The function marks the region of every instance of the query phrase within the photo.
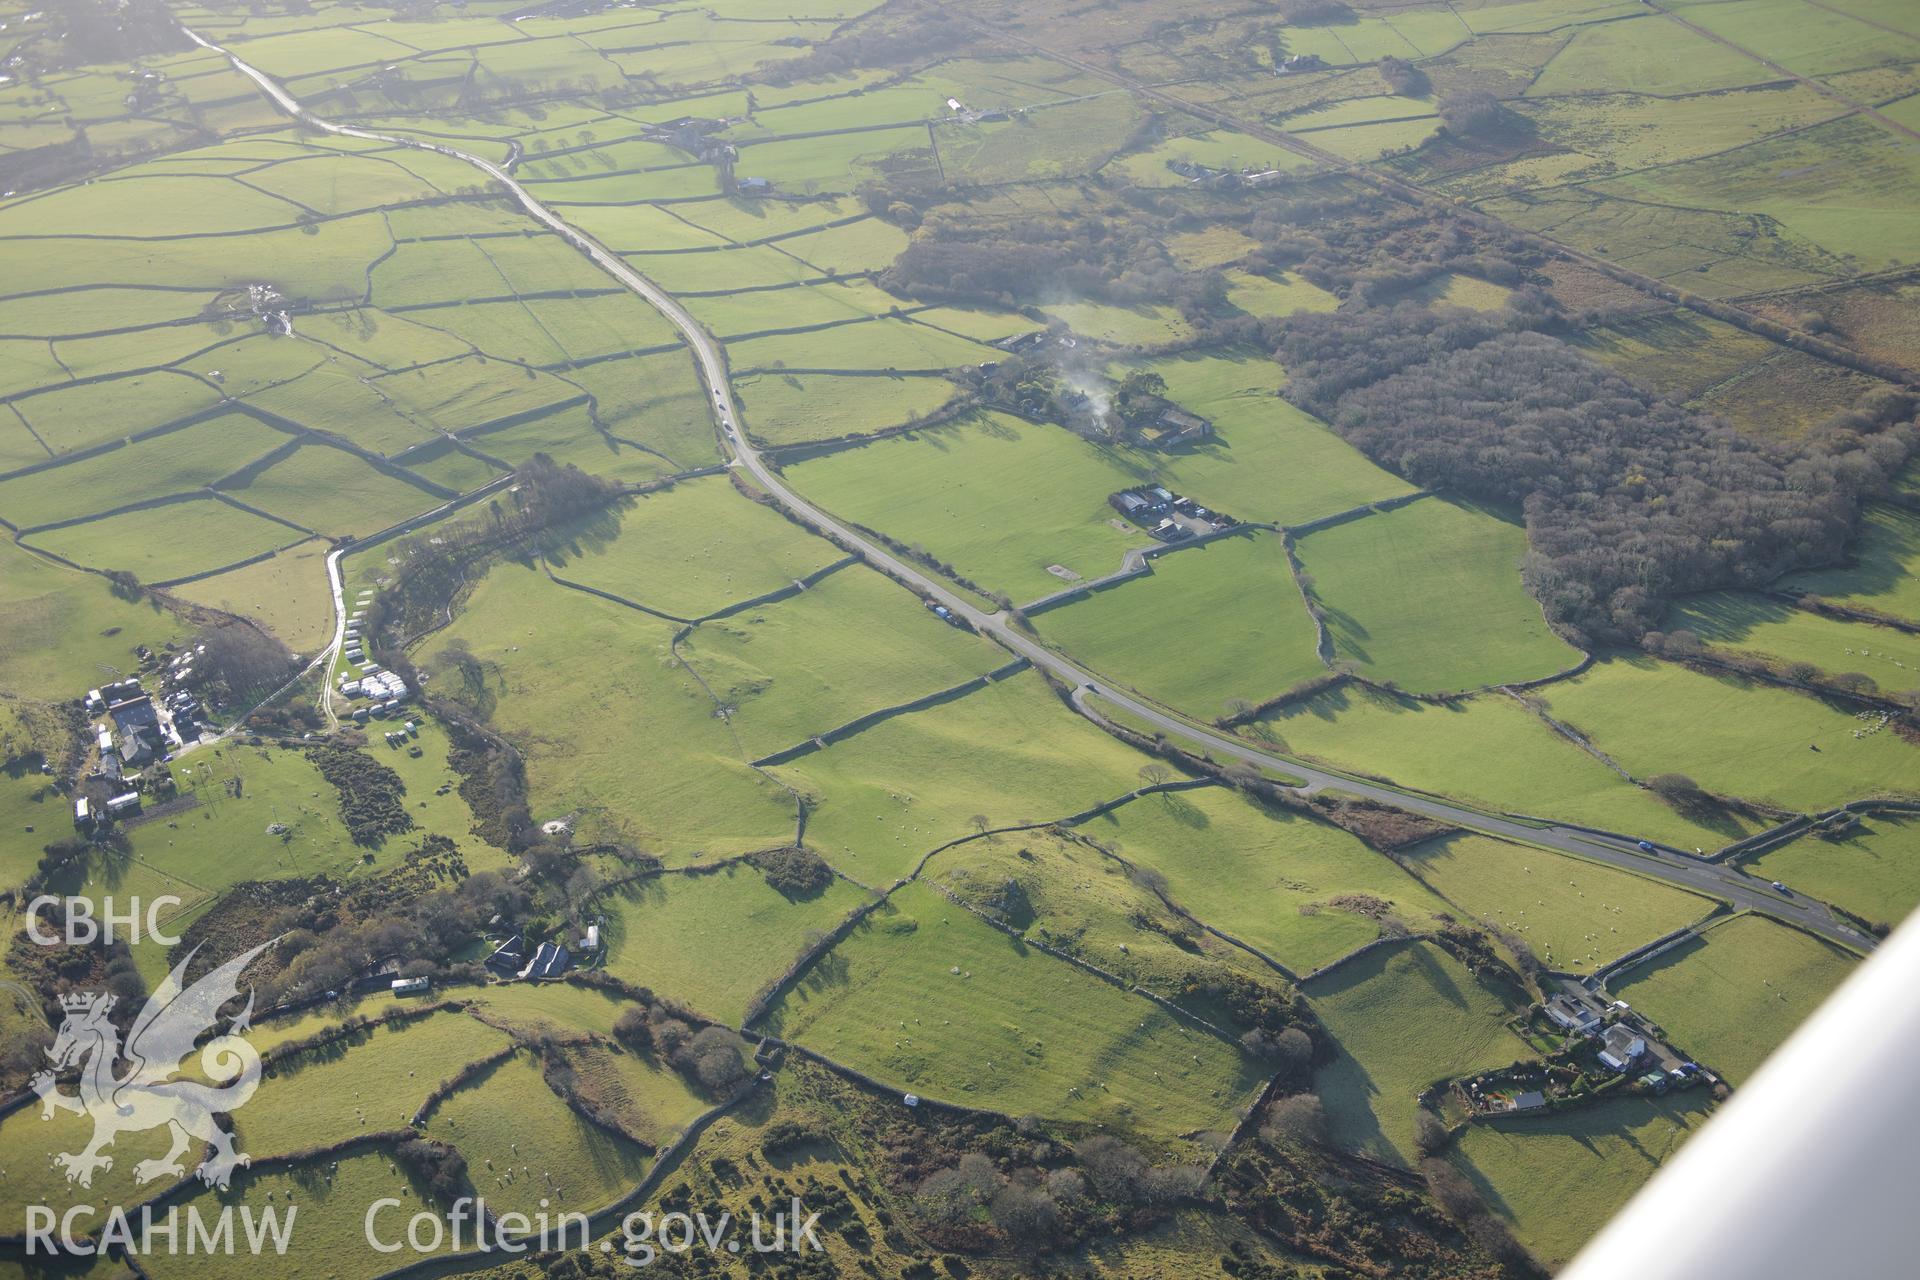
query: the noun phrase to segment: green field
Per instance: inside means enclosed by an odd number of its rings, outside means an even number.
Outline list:
[[[156,584],[235,564],[250,557],[305,540],[302,531],[210,498],[197,498],[151,509],[120,514],[31,535],[30,545],[91,569],[131,571],[141,582]]]
[[[929,372],[977,364],[997,358],[996,349],[905,319],[883,318],[861,323],[847,331],[837,328],[749,339],[728,344],[731,367],[744,372],[787,369],[835,371],[884,371]]]
[[[1703,937],[1611,978],[1608,989],[1659,1025],[1676,1047],[1738,1085],[1747,1082],[1771,1052],[1854,970],[1854,958],[1831,945],[1760,917],[1742,914],[1712,928]]]
[[[1556,717],[1574,726],[1638,777],[1677,770],[1707,789],[1810,812],[1879,793],[1912,793],[1920,776],[1920,751],[1880,723],[1875,713],[1852,713],[1808,695],[1731,676],[1706,675],[1678,665],[1637,657],[1619,657],[1600,663],[1579,677],[1538,690]]]
[[[1795,891],[1836,905],[1874,923],[1899,924],[1920,901],[1920,820],[1897,813],[1863,815],[1858,829],[1839,840],[1808,834],[1743,864],[1751,873],[1763,879],[1783,881]]]
[[[1226,130],[1187,136],[1168,138],[1145,151],[1114,160],[1106,169],[1123,175],[1134,184],[1147,187],[1181,187],[1189,184],[1189,178],[1168,168],[1170,162],[1233,170],[1277,168],[1289,170],[1304,167],[1310,163],[1295,153],[1271,143]]]
[[[1118,569],[1125,549],[1149,543],[1143,532],[1117,526],[1107,496],[1149,477],[1131,469],[1124,456],[1095,446],[1058,427],[1033,425],[1000,414],[981,414],[958,423],[915,432],[809,460],[788,469],[789,483],[830,511],[924,548],[985,588],[1027,599],[1058,589],[1064,580],[1046,571],[1054,563],[1091,578]]]
[[[1570,1259],[1602,1223],[1618,1210],[1709,1117],[1703,1099],[1696,1094],[1658,1100],[1621,1097],[1566,1112],[1470,1126],[1460,1140],[1456,1161],[1480,1189],[1489,1206],[1512,1226],[1522,1243],[1544,1264],[1557,1267]]]
[[[1519,938],[1549,967],[1572,972],[1587,972],[1659,937],[1706,917],[1714,901],[1631,873],[1555,853],[1477,835],[1456,835],[1425,843],[1405,853],[1412,871],[1437,891],[1486,924]]]
[[[258,1091],[235,1118],[244,1148],[257,1157],[292,1153],[374,1132],[405,1129],[434,1088],[468,1064],[506,1047],[508,1037],[464,1013],[444,1011],[411,1021],[375,1027],[359,1033],[346,1053],[336,1046],[277,1063]]]
[[[1140,450],[1122,454],[1145,473],[1211,507],[1245,519],[1297,524],[1413,491],[1408,483],[1372,463],[1311,415],[1278,397],[1286,374],[1274,361],[1240,351],[1204,353],[1187,352],[1150,360],[1141,366],[1164,377],[1171,400],[1211,421],[1215,433],[1208,440],[1166,452]],[[1119,377],[1127,366],[1116,366],[1110,372]]]
[[[1666,631],[1689,630],[1712,647],[1787,663],[1805,662],[1830,675],[1858,672],[1870,675],[1883,689],[1898,690],[1920,685],[1920,636],[1887,627],[1847,621],[1796,608],[1786,602],[1756,593],[1731,592],[1691,597],[1673,607],[1664,621]]]
[[[456,1145],[468,1162],[468,1173],[476,1188],[497,1211],[536,1215],[543,1209],[591,1213],[617,1200],[642,1178],[649,1162],[641,1149],[581,1117],[546,1085],[538,1063],[523,1052],[487,1069],[435,1108],[424,1125],[427,1135]]]
[[[1538,603],[1525,592],[1518,568],[1527,548],[1524,530],[1481,510],[1443,500],[1427,500],[1312,532],[1297,545],[1332,634],[1336,657],[1370,678],[1425,692],[1451,691],[1541,678],[1576,665],[1581,653],[1549,630]]]
[[[893,581],[858,564],[829,575],[799,594],[700,624],[680,645],[681,657],[727,710],[729,725],[749,753],[758,756],[784,749],[872,712],[919,699],[984,674],[1007,660],[1004,649],[945,623]]]
[[[1277,977],[1265,963],[1243,949],[1201,931],[1168,907],[1131,867],[1086,840],[1048,830],[998,833],[951,847],[934,857],[926,871],[928,882],[1020,932],[1024,939],[1059,949],[1209,1017],[1223,1016],[1200,989],[1210,979],[1223,974],[1274,986]]]
[[[1379,903],[1385,903],[1389,914],[1418,929],[1446,905],[1353,835],[1326,823],[1280,810],[1263,808],[1226,790],[1210,789],[1147,796],[1087,825],[1084,832],[1115,847],[1123,858],[1164,875],[1172,899],[1199,919],[1304,974],[1380,937]]]
[[[1138,786],[1144,757],[1067,711],[1034,673],[1006,679],[954,701],[890,719],[773,771],[813,799],[807,824],[807,842],[844,873],[870,885],[883,885],[908,873],[924,852],[971,832],[975,815],[995,827],[1042,822],[1064,817],[1117,797]]]
[[[313,539],[259,562],[175,588],[172,595],[251,619],[275,634],[297,653],[311,654],[333,638],[332,602],[327,585],[324,562],[330,546],[322,539]]]
[[[298,525],[332,536],[365,537],[441,505],[447,498],[420,485],[381,471],[359,457],[338,448],[308,446],[240,483],[223,488],[230,496]]]
[[[1530,1054],[1527,1045],[1503,1025],[1510,1011],[1508,998],[1485,985],[1449,954],[1431,943],[1417,942],[1408,945],[1378,948],[1343,965],[1303,986],[1320,1018],[1341,1047],[1338,1059],[1318,1072],[1316,1083],[1336,1142],[1384,1160],[1410,1162],[1414,1157],[1414,1127],[1418,1094],[1434,1082],[1510,1063]]]
[[[1894,615],[1909,622],[1920,623],[1920,532],[1920,512],[1896,507],[1882,506],[1868,509],[1858,541],[1853,548],[1853,566],[1792,575],[1782,585],[1791,591],[1812,594],[1842,604]]]
[[[811,933],[831,929],[866,898],[857,888],[838,878],[816,896],[792,900],[771,887],[758,869],[737,863],[712,873],[667,874],[610,889],[597,903],[607,913],[608,971],[718,1019],[737,1024],[762,986],[779,975],[804,948]]]
[[[1686,846],[1712,849],[1755,832],[1763,825],[1728,814],[1704,824],[1680,814],[1559,735],[1520,704],[1502,694],[1486,694],[1444,707],[1362,690],[1341,689],[1271,714],[1247,731],[1297,753],[1398,784],[1498,810],[1566,820]]]
[[[800,443],[869,433],[911,422],[942,407],[958,393],[954,384],[935,376],[874,377],[770,372],[738,378],[735,384],[743,421],[752,437],[773,445]]]
[[[1122,991],[1001,933],[929,889],[915,885],[899,891],[888,908],[870,917],[803,977],[767,1018],[768,1029],[859,1069],[937,1099],[1006,1112],[1093,1121],[1162,1138],[1199,1129],[1226,1130],[1259,1085],[1258,1067],[1233,1048],[1191,1027],[1152,1003]]]
[[[134,647],[140,643],[154,647],[189,634],[192,627],[153,601],[133,602],[118,595],[104,578],[51,562],[5,540],[0,540],[0,608],[5,611],[9,643],[0,647],[0,690],[40,698],[81,696],[112,670],[129,672],[135,668]]]
[[[619,508],[612,521],[598,514],[580,526],[558,529],[547,541],[546,558],[554,574],[679,617],[693,619],[790,584],[841,558],[833,544],[812,535],[780,514],[741,495],[725,477],[707,477],[679,483],[668,489],[635,497]]]
[[[1226,275],[1228,282],[1228,299],[1235,306],[1253,315],[1267,317],[1283,316],[1302,311],[1323,311],[1335,309],[1339,301],[1335,296],[1299,278],[1276,279],[1241,271],[1229,271]]]
[[[795,810],[790,794],[744,766],[745,756],[706,694],[669,652],[674,625],[547,581],[537,570],[507,563],[498,567],[477,585],[452,626],[438,633],[420,656],[423,666],[437,669],[450,642],[465,644],[478,661],[473,686],[439,690],[489,710],[498,729],[524,743],[533,810],[538,821],[575,814],[583,837],[623,840],[647,852],[675,858],[769,847],[791,837]],[[580,654],[595,654],[590,677],[577,667]]]
[[[1326,674],[1316,652],[1316,630],[1287,565],[1285,550],[1276,534],[1252,533],[1173,552],[1152,561],[1151,573],[1042,614],[1036,621],[1042,636],[1111,679],[1203,719],[1220,716],[1235,699],[1258,703],[1305,679]]]
[[[104,453],[0,482],[0,517],[21,528],[112,510],[155,497],[201,489],[288,442],[288,435],[239,414],[229,414],[185,429],[150,438]]]
[[[406,1241],[408,1224],[415,1214],[434,1208],[423,1187],[410,1179],[383,1150],[372,1150],[285,1170],[237,1172],[229,1192],[199,1190],[181,1199],[183,1215],[197,1211],[210,1225],[224,1204],[259,1215],[276,1210],[284,1223],[289,1212],[293,1215],[289,1256],[326,1260],[326,1275],[343,1280],[371,1280],[393,1268],[394,1255],[377,1252],[368,1242],[366,1221],[370,1206],[380,1199],[396,1199],[400,1205],[385,1207],[375,1220],[375,1231],[382,1244]],[[260,1260],[242,1245],[232,1253],[187,1257],[183,1239],[179,1254],[169,1253],[163,1245],[141,1258],[143,1269],[158,1280],[210,1277],[239,1280],[258,1274]],[[235,1235],[244,1240],[242,1218],[235,1223]],[[423,1228],[418,1239],[431,1244],[432,1233]],[[404,1257],[417,1257],[410,1244]]]
[[[1119,346],[1155,347],[1176,343],[1191,335],[1191,329],[1176,310],[1163,304],[1141,304],[1129,307],[1090,302],[1052,304],[1042,308],[1047,314],[1064,323],[1082,337]]]

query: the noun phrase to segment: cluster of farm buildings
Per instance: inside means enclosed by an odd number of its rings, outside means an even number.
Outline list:
[[[1166,542],[1174,542],[1235,527],[1240,523],[1235,517],[1205,508],[1190,498],[1177,494],[1162,486],[1142,486],[1117,492],[1110,496],[1109,503],[1125,520],[1148,531],[1152,536]]]

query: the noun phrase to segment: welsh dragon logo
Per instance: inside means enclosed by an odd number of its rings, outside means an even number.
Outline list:
[[[202,1034],[213,1030],[222,1006],[239,995],[237,977],[270,942],[233,959],[184,989],[182,982],[193,952],[174,967],[135,1019],[124,1043],[108,1017],[116,998],[104,993],[73,993],[62,998],[65,1018],[48,1053],[54,1065],[34,1076],[33,1087],[42,1100],[42,1119],[51,1119],[56,1109],[82,1114],[95,1122],[92,1139],[81,1152],[59,1153],[55,1158],[69,1182],[88,1188],[96,1171],[111,1170],[112,1158],[102,1152],[123,1132],[170,1127],[173,1142],[165,1157],[140,1161],[134,1171],[138,1184],[186,1173],[180,1161],[195,1138],[212,1148],[197,1174],[207,1185],[227,1188],[234,1168],[251,1163],[214,1119],[243,1105],[258,1088],[262,1066],[260,1054],[242,1037],[254,1009],[251,990],[244,1009],[200,1050],[199,1065],[206,1079],[227,1081],[219,1086],[177,1077]],[[78,1096],[63,1094],[57,1087],[58,1072],[79,1068]],[[116,1077],[114,1067],[124,1059],[126,1070]]]

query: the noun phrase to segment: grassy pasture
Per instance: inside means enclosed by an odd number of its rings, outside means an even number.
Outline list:
[[[583,470],[612,479],[638,483],[653,481],[671,473],[674,467],[664,458],[625,439],[597,429],[588,406],[573,406],[504,427],[469,432],[462,440],[472,448],[517,467],[537,453],[546,453],[556,462],[575,465]]]
[[[1757,142],[1734,155],[1717,154],[1626,177],[1592,188],[1603,195],[1617,191],[1626,198],[1774,218],[1788,232],[1865,271],[1920,261],[1920,234],[1906,215],[1905,194],[1920,175],[1920,158],[1895,134],[1860,116]],[[1808,100],[1802,117],[1820,118],[1836,112],[1832,103]],[[1752,112],[1751,129],[1789,123]]]
[[[557,378],[476,355],[436,364],[429,367],[386,374],[374,380],[376,390],[412,418],[444,431],[463,431],[578,397],[579,389]]]
[[[596,902],[607,913],[608,971],[729,1023],[743,1018],[753,997],[803,950],[810,932],[830,930],[866,898],[845,880],[836,879],[822,892],[806,899],[791,899],[769,886],[759,869],[734,863],[712,873],[662,875],[614,887]]]
[[[668,651],[674,625],[551,583],[533,569],[507,563],[476,584],[463,612],[424,649],[423,664],[435,670],[448,642],[464,642],[479,661],[476,679],[442,673],[440,689],[488,711],[497,728],[524,746],[536,819],[576,814],[582,839],[621,839],[663,857],[683,860],[697,851],[728,853],[768,847],[791,838],[795,816],[792,796],[742,765],[744,755],[710,700]],[[585,679],[577,661],[582,653],[595,655]],[[656,750],[663,741],[676,745],[671,753]]]
[[[1276,535],[1254,533],[1173,552],[1152,562],[1152,573],[1040,615],[1036,625],[1049,641],[1137,691],[1205,719],[1223,714],[1231,700],[1262,701],[1303,680],[1326,672],[1316,652],[1316,631],[1288,568],[1284,548]]]
[[[1664,94],[1731,88],[1773,78],[1766,69],[1750,59],[1653,13],[1642,18],[1597,24],[1576,30],[1525,91],[1530,98],[1601,91]]]
[[[1746,863],[1746,869],[1762,879],[1783,881],[1796,891],[1834,904],[1869,921],[1899,924],[1920,902],[1920,819],[1890,813],[1864,816],[1858,829],[1839,840],[1806,835]]]
[[[868,918],[790,991],[767,1019],[769,1028],[842,1062],[941,1099],[1004,1111],[1101,1122],[1162,1137],[1198,1129],[1225,1129],[1259,1084],[1257,1067],[1238,1052],[1137,996],[1129,995],[1000,933],[929,889],[915,884],[896,893],[891,906]]]
[[[672,352],[597,364],[567,371],[567,380],[593,396],[599,424],[617,438],[642,445],[672,459],[676,469],[691,469],[718,460],[718,449],[709,398],[697,376],[688,353]]]
[[[633,253],[713,249],[725,246],[729,241],[719,234],[693,224],[673,211],[653,205],[578,206],[569,211],[567,220],[616,252]]]
[[[43,1122],[38,1105],[19,1108],[0,1120],[0,1150],[6,1153],[8,1176],[0,1181],[0,1213],[9,1224],[25,1224],[29,1205],[48,1205],[63,1215],[73,1206],[93,1206],[93,1211],[74,1214],[74,1233],[98,1230],[109,1207],[136,1204],[152,1195],[165,1184],[158,1181],[139,1188],[133,1178],[138,1162],[163,1157],[170,1144],[166,1129],[129,1132],[111,1147],[112,1169],[95,1172],[88,1189],[67,1183],[63,1172],[51,1165],[54,1153],[80,1151],[85,1147],[95,1127],[89,1118],[60,1110]],[[37,1269],[21,1272],[23,1279],[44,1274]]]
[[[1413,295],[1426,301],[1481,311],[1496,311],[1505,306],[1512,292],[1510,288],[1456,272],[1445,272],[1415,291]]]
[[[1770,1053],[1854,968],[1853,958],[1835,947],[1760,917],[1741,915],[1713,927],[1704,936],[1612,978],[1610,991],[1656,1022],[1680,1048],[1738,1085],[1747,1081]]]
[[[751,435],[770,444],[788,444],[870,433],[896,426],[939,409],[958,393],[954,384],[936,376],[865,377],[771,371],[734,380],[744,422]]]
[[[928,134],[922,125],[742,145],[735,172],[742,178],[762,177],[779,188],[805,194],[850,192],[863,181],[881,176],[881,166],[889,156],[927,153],[926,168],[932,169]]]
[[[292,225],[301,211],[298,205],[224,177],[137,175],[111,176],[87,185],[65,187],[0,205],[0,241],[43,241],[81,235],[113,237],[128,235],[133,226],[143,238],[209,231],[239,231]]]
[[[1808,662],[1828,673],[1866,672],[1884,688],[1896,690],[1920,685],[1920,637],[1888,627],[1842,620],[1795,608],[1789,603],[1755,593],[1725,592],[1692,597],[1675,605],[1664,622],[1666,631],[1690,630],[1713,648],[1788,662]]]
[[[675,215],[736,243],[747,243],[815,228],[858,212],[859,207],[850,199],[820,199],[801,202],[761,200],[737,196],[674,206]]]
[[[252,747],[229,742],[182,757],[173,769],[182,794],[193,796],[196,804],[166,818],[145,822],[128,831],[134,858],[156,870],[217,894],[241,879],[263,880],[324,873],[344,880],[359,871],[397,862],[412,839],[392,838],[366,862],[367,851],[353,844],[340,816],[338,795],[303,753],[269,747]],[[268,833],[267,826],[277,823],[288,829],[282,835]],[[464,822],[449,835],[465,833]],[[417,839],[426,829],[408,834]]]
[[[0,482],[0,515],[20,529],[113,509],[158,496],[189,492],[206,487],[232,471],[288,442],[288,435],[241,414],[227,414],[185,429],[140,441],[115,450]]]
[[[914,313],[916,321],[979,341],[990,342],[1038,330],[1045,326],[1025,315],[1013,312],[941,306],[925,308]]]
[[[1537,604],[1520,584],[1519,563],[1526,550],[1525,531],[1482,510],[1442,499],[1431,499],[1315,531],[1300,540],[1297,549],[1325,612],[1337,655],[1368,675],[1421,691],[1446,691],[1547,676],[1578,663],[1581,654],[1551,632]]]
[[[8,288],[14,293],[98,283],[126,286],[191,284],[211,292],[261,281],[273,283],[285,294],[324,300],[358,300],[365,294],[367,265],[393,244],[380,214],[370,214],[324,222],[316,228],[263,232],[192,242],[178,253],[156,253],[151,242],[132,240],[88,240],[85,260],[77,263],[72,253],[10,254]]]
[[[1032,425],[1003,415],[983,415],[811,459],[789,469],[791,483],[830,509],[909,544],[918,544],[982,585],[1026,599],[1058,589],[1063,580],[1046,570],[1057,563],[1089,578],[1118,569],[1125,549],[1148,544],[1144,533],[1118,525],[1107,499],[1112,492],[1150,478],[1130,468],[1121,454],[1101,449],[1059,428]]]
[[[779,248],[804,260],[824,272],[845,273],[881,270],[891,264],[908,243],[907,233],[877,218],[869,218],[856,222],[807,233],[779,241]]]
[[[1460,1140],[1455,1161],[1480,1189],[1491,1209],[1509,1222],[1521,1242],[1544,1264],[1555,1268],[1570,1260],[1591,1235],[1639,1189],[1709,1117],[1698,1093],[1662,1099],[1620,1098],[1562,1113],[1470,1126]]]
[[[1223,129],[1195,135],[1169,138],[1144,151],[1114,159],[1106,168],[1124,175],[1133,185],[1148,187],[1186,187],[1191,179],[1170,169],[1169,164],[1178,162],[1217,169],[1272,168],[1292,170],[1306,167],[1312,162],[1292,151],[1252,137]]]
[[[775,329],[856,320],[885,313],[901,305],[899,301],[863,280],[769,291],[717,295],[690,299],[688,309],[715,334],[727,337]]]
[[[1214,436],[1202,443],[1173,450],[1125,453],[1142,477],[1152,476],[1208,505],[1246,519],[1296,524],[1413,491],[1405,481],[1373,464],[1319,421],[1278,396],[1286,375],[1276,362],[1251,354],[1184,353],[1155,359],[1142,365],[1165,378],[1171,400],[1213,421]],[[1117,365],[1109,374],[1120,377],[1125,367]]]
[[[22,886],[34,874],[46,843],[67,831],[72,815],[71,801],[53,787],[52,780],[36,770],[15,772],[12,768],[0,772],[0,892]],[[5,997],[0,995],[0,1014],[6,1013]]]
[[[330,1170],[331,1161],[272,1171],[239,1170],[228,1192],[202,1189],[182,1198],[183,1212],[197,1212],[210,1224],[226,1204],[258,1214],[277,1210],[283,1223],[290,1212],[295,1216],[287,1269],[292,1275],[305,1272],[292,1257],[323,1260],[329,1280],[371,1280],[393,1267],[393,1256],[375,1251],[367,1241],[365,1218],[376,1200],[391,1198],[401,1201],[375,1218],[377,1237],[389,1243],[406,1239],[407,1222],[417,1213],[432,1210],[432,1200],[381,1150],[359,1152],[337,1160],[337,1170]],[[184,1239],[178,1256],[161,1247],[141,1258],[143,1269],[158,1280],[210,1277],[214,1280],[244,1280],[258,1273],[260,1261],[241,1243],[233,1253],[186,1257]],[[431,1241],[431,1233],[423,1230],[420,1240]],[[245,1239],[237,1221],[234,1234]],[[417,1256],[409,1244],[405,1257]]]
[[[363,1133],[406,1128],[414,1113],[440,1081],[455,1074],[462,1066],[504,1048],[509,1037],[463,1013],[444,1010],[416,1020],[370,1028],[349,1039],[275,1064],[262,1081],[259,1093],[234,1117],[244,1148],[257,1157],[288,1153],[340,1141]]]
[[[1005,663],[1005,650],[940,621],[908,592],[880,574],[856,565],[827,576],[801,594],[701,624],[680,644],[681,657],[729,711],[729,724],[750,755],[768,754],[799,743],[860,716],[952,687]]]
[[[0,612],[4,612],[9,643],[0,647],[0,691],[37,698],[78,696],[107,675],[107,669],[132,672],[137,666],[133,650],[140,643],[155,648],[192,630],[179,617],[155,603],[130,601],[118,595],[103,578],[56,564],[6,540],[0,540]]]
[[[1223,265],[1238,260],[1258,244],[1235,227],[1211,227],[1197,230],[1180,232],[1165,239],[1165,247],[1177,263],[1190,270]]]
[[[1131,862],[1162,873],[1173,900],[1205,922],[1257,948],[1297,972],[1309,972],[1381,936],[1381,922],[1357,908],[1372,898],[1387,903],[1390,914],[1417,928],[1447,905],[1383,857],[1343,830],[1295,813],[1261,807],[1223,788],[1143,796],[1084,829]]]
[[[1188,992],[1189,984],[1228,972],[1264,985],[1276,981],[1271,969],[1244,951],[1198,930],[1171,910],[1124,865],[1086,843],[1044,830],[993,835],[945,850],[927,866],[928,882],[1020,931],[1025,939],[1063,950],[1213,1019],[1224,1016],[1202,995]]]
[[[1404,854],[1415,874],[1476,918],[1525,941],[1550,967],[1573,972],[1588,971],[1658,937],[1705,917],[1715,904],[1711,900],[1631,873],[1555,853],[1477,835],[1458,835],[1427,842]]]
[[[1130,307],[1090,302],[1051,304],[1040,309],[1061,321],[1083,337],[1120,346],[1150,347],[1178,342],[1191,336],[1191,329],[1177,311],[1165,304],[1142,304]]]
[[[1317,1072],[1316,1082],[1335,1141],[1379,1159],[1407,1163],[1415,1159],[1414,1130],[1417,1094],[1435,1081],[1506,1064],[1530,1055],[1529,1047],[1503,1025],[1511,1010],[1510,997],[1487,986],[1444,950],[1428,942],[1372,950],[1305,984],[1303,989],[1341,1049],[1336,1061]]]
[[[1265,317],[1278,317],[1302,311],[1325,311],[1334,309],[1339,301],[1335,296],[1305,281],[1296,278],[1280,279],[1236,270],[1226,272],[1228,300],[1235,306],[1253,315]]]
[[[726,477],[702,477],[628,500],[617,512],[617,533],[603,537],[598,516],[581,528],[557,530],[548,540],[545,553],[555,574],[598,588],[680,617],[696,618],[787,585],[841,557],[837,547],[809,534],[777,512],[741,496]]]
[[[779,369],[936,371],[995,359],[996,349],[905,320],[884,318],[864,323],[852,330],[833,329],[752,339],[728,345],[731,365],[742,372]]]
[[[332,606],[323,565],[329,544],[316,538],[281,552],[266,560],[173,589],[173,595],[254,620],[299,653],[312,653],[332,638]]]
[[[1761,800],[1796,810],[1813,811],[1876,793],[1913,792],[1920,753],[1888,729],[1869,733],[1870,723],[1813,697],[1732,677],[1705,675],[1677,665],[1634,656],[1609,659],[1575,678],[1539,690],[1555,716],[1576,727],[1638,777],[1674,770],[1689,775],[1708,790]]]
[[[1630,784],[1505,695],[1487,694],[1443,707],[1361,690],[1342,688],[1274,713],[1246,732],[1355,772],[1494,809],[1572,821],[1687,846],[1713,849],[1756,831],[1756,824],[1725,815],[1707,827],[1672,810],[1650,792]]]
[[[808,817],[807,842],[837,868],[867,884],[881,885],[907,874],[925,851],[970,833],[977,815],[994,827],[1043,822],[1060,818],[1115,798],[1142,784],[1138,772],[1147,759],[1064,709],[1035,674],[1025,672],[953,701],[888,720],[772,771],[816,800]]]
[[[302,541],[303,535],[291,528],[209,498],[199,498],[158,508],[118,515],[33,535],[31,545],[94,569],[131,571],[143,582],[156,583],[236,563],[258,553]]]
[[[1805,29],[1799,8],[1786,0],[1730,0],[1723,4],[1689,3],[1679,7],[1683,17],[1802,75],[1813,75],[1920,57],[1920,39],[1895,35],[1885,28],[1846,18],[1847,5],[1814,30]],[[1883,22],[1897,17],[1893,11],[1884,11],[1876,16]]]
[[[239,500],[307,528],[333,536],[362,537],[394,525],[411,516],[441,506],[446,497],[376,469],[364,459],[342,449],[311,445],[302,447],[283,460],[222,490]]]
[[[728,246],[692,253],[629,253],[622,256],[637,272],[672,293],[722,293],[741,290],[771,289],[821,277],[823,272],[769,244],[738,247]]]
[[[126,438],[215,406],[221,397],[211,384],[175,371],[163,370],[87,384],[63,387],[15,400],[12,406],[53,454],[62,454],[112,440]],[[47,455],[40,453],[19,461],[40,461]]]
[[[615,1201],[642,1178],[649,1162],[639,1147],[582,1118],[547,1087],[538,1064],[524,1052],[483,1071],[475,1081],[459,1089],[428,1117],[426,1133],[456,1146],[466,1158],[474,1185],[498,1211],[537,1215],[548,1200],[552,1211],[591,1212]]]
[[[607,288],[610,279],[555,234],[543,233],[520,236],[403,242],[372,270],[372,302],[385,307],[414,303],[461,301],[471,298],[566,289],[587,290]]]
[[[1795,574],[1782,584],[1788,590],[1819,596],[1839,604],[1861,607],[1920,623],[1920,512],[1892,506],[1875,506],[1867,511],[1850,566]]]

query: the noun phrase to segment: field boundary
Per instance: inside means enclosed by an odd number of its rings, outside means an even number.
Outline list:
[[[962,682],[909,701],[871,711],[787,748],[748,762],[755,769],[783,764],[825,748],[886,720],[954,700],[1027,669],[1032,664],[1024,656]]]

